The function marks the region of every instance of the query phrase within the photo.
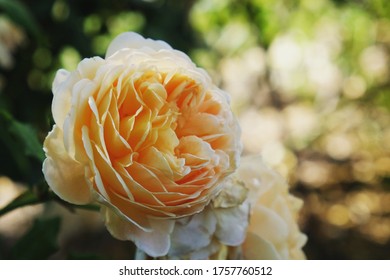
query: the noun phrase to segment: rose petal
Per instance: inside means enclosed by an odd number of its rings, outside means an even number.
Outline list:
[[[186,255],[199,250],[209,245],[217,224],[217,220],[214,214],[210,211],[204,211],[189,218],[185,218],[176,222],[174,230],[171,236],[172,245],[168,255],[175,256],[181,256]]]
[[[62,128],[66,117],[69,112],[71,108],[72,90],[73,85],[77,82],[80,78],[77,72],[70,73],[67,71],[62,69],[57,72],[53,84],[53,92],[52,111],[54,120],[57,125]]]
[[[244,259],[249,260],[276,260],[280,259],[280,257],[274,248],[271,243],[262,238],[258,235],[251,232],[248,232],[245,241],[243,245],[243,251]]]
[[[63,135],[61,130],[55,125],[47,137],[44,143],[44,148],[47,157],[43,164],[43,172],[46,180],[56,194],[66,201],[76,204],[85,204],[91,201],[90,189],[86,181],[85,174],[85,168],[83,165],[69,157],[63,144]]]
[[[136,246],[142,250],[147,254],[152,257],[156,257],[163,256],[167,254],[170,247],[170,235],[174,227],[174,220],[160,220],[150,219],[153,230],[152,232],[144,232],[138,229],[135,233],[136,238],[135,241]]]
[[[174,225],[174,220],[158,220],[150,219],[149,222],[151,226],[151,231],[146,232],[131,223],[122,219],[108,208],[106,207],[102,207],[101,211],[103,215],[107,228],[114,237],[120,240],[130,240],[134,241],[137,247],[148,255],[154,257],[159,257],[167,254],[170,246],[170,240],[169,236],[173,229]]]
[[[157,51],[161,49],[173,49],[170,45],[163,41],[156,40],[146,39],[142,36],[136,33],[132,32],[127,32],[119,35],[111,42],[107,50],[106,55],[106,59],[112,55],[116,52],[124,48],[137,49],[143,48],[147,47]]]
[[[220,208],[214,211],[218,221],[218,225],[215,234],[221,243],[231,246],[238,246],[244,241],[247,229],[249,217],[249,203],[242,203],[239,207],[229,208]]]

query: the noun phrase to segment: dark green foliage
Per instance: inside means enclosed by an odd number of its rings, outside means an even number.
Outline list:
[[[36,131],[29,124],[20,122],[12,118],[11,115],[4,111],[0,111],[0,145],[4,148],[0,150],[1,161],[0,164],[0,175],[6,175],[19,181],[22,180],[30,184],[37,182],[42,176],[40,171],[44,156],[42,145],[38,139]]]
[[[52,218],[43,220],[37,219],[31,229],[16,243],[11,252],[11,259],[47,259],[54,253],[58,250],[57,237],[60,227],[60,223],[61,221],[59,217]]]
[[[0,11],[2,11],[9,16],[8,17],[21,26],[37,39],[41,36],[41,32],[33,16],[30,12],[22,3],[17,0],[0,0]]]

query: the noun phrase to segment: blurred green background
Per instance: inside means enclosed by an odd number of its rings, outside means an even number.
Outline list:
[[[133,257],[131,243],[113,240],[105,230],[97,212],[72,208],[52,201],[41,172],[43,156],[42,141],[52,126],[51,109],[51,84],[57,68],[73,70],[83,57],[103,56],[110,41],[121,32],[136,31],[147,37],[164,40],[177,49],[184,51],[200,66],[206,68],[217,84],[231,94],[231,104],[241,124],[245,154],[262,154],[265,161],[279,171],[291,184],[291,191],[305,201],[300,221],[301,228],[309,237],[304,249],[308,259],[390,259],[390,2],[386,0],[274,0],[143,0],[80,1],[49,0],[31,1],[0,0],[0,206],[19,208],[0,217],[0,258],[108,258],[117,259]],[[9,205],[12,198],[27,190],[16,203]],[[24,207],[18,206],[47,200],[51,202]]]

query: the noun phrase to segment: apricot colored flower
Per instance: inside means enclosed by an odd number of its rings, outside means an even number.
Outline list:
[[[200,212],[219,191],[224,178],[236,169],[241,150],[239,126],[231,111],[227,94],[215,86],[206,72],[194,64],[187,55],[172,48],[164,42],[146,39],[135,33],[123,33],[113,40],[108,49],[105,58],[95,57],[82,60],[75,71],[58,70],[53,83],[53,94],[52,111],[55,124],[44,143],[46,158],[43,165],[43,172],[50,187],[59,196],[70,203],[81,204],[96,202],[103,204],[102,211],[108,229],[114,237],[124,240],[131,240],[150,256],[161,256],[166,254],[170,247],[170,236],[176,219]]]

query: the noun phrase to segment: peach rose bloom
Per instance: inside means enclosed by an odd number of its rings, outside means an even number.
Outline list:
[[[238,180],[242,180],[249,191],[248,196],[248,201],[251,206],[251,213],[246,237],[242,247],[242,257],[245,259],[305,259],[302,249],[308,237],[300,231],[297,221],[299,211],[303,204],[302,200],[289,193],[289,186],[282,176],[265,165],[260,156],[250,156],[242,158],[240,166],[235,174]]]
[[[59,196],[70,203],[81,204],[96,202],[103,204],[102,211],[108,229],[113,236],[122,240],[131,240],[150,256],[166,255],[170,247],[170,236],[176,219],[200,212],[217,193],[224,178],[235,170],[241,151],[239,126],[230,109],[228,95],[214,85],[206,72],[195,66],[188,56],[181,52],[173,49],[165,42],[146,39],[135,33],[123,33],[113,40],[108,49],[105,58],[95,57],[82,60],[75,71],[58,70],[53,83],[53,94],[52,111],[55,124],[44,142],[44,149],[47,157],[43,164],[43,172],[50,187]]]

